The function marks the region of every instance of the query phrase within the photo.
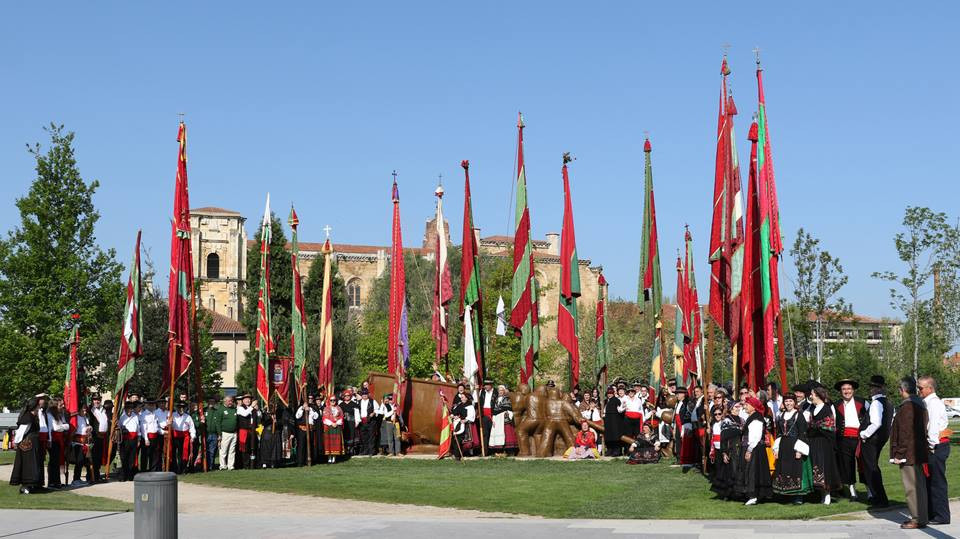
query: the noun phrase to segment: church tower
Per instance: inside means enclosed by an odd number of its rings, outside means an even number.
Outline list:
[[[191,210],[192,245],[194,257],[194,277],[198,284],[200,304],[206,309],[225,316],[236,321],[240,319],[243,307],[243,289],[246,277],[246,255],[247,237],[244,225],[246,219],[237,212],[215,207],[204,207]]]

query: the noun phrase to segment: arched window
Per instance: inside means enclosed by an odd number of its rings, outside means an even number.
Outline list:
[[[215,299],[212,295],[208,300],[208,307],[211,312],[215,312]]]
[[[206,264],[207,262],[207,268],[206,277],[210,279],[219,279],[219,256],[215,253],[210,253],[207,257]]]
[[[357,308],[361,307],[361,279],[354,278],[349,281],[347,285],[347,292],[348,306]]]

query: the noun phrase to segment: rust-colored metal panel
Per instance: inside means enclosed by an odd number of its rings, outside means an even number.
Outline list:
[[[410,444],[439,444],[441,404],[440,396],[441,392],[445,395],[449,406],[456,391],[456,385],[443,382],[436,382],[429,380],[411,379],[408,383],[408,389],[403,417],[408,428]],[[382,394],[393,392],[395,378],[388,374],[372,372],[368,375],[372,396],[379,402],[382,398]]]

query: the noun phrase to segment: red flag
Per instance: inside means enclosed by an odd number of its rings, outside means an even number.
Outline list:
[[[69,422],[72,430],[76,430],[77,424],[77,415],[79,411],[79,395],[80,391],[78,383],[78,348],[80,340],[79,333],[79,318],[77,314],[73,315],[74,323],[71,333],[63,397],[65,410],[69,417]]]
[[[394,392],[396,396],[395,400],[399,410],[403,411],[403,400],[406,387],[405,382],[409,358],[407,331],[407,318],[405,288],[405,272],[399,204],[399,193],[395,173],[392,191],[393,212],[392,231],[390,297],[389,306],[388,361],[388,371],[395,376]]]
[[[469,161],[463,160],[461,165],[465,172],[464,214],[460,290],[460,311],[461,317],[469,316],[470,320],[464,320],[465,333],[464,337],[465,371],[468,363],[476,365],[475,377],[477,382],[484,380],[484,336],[482,314],[482,301],[479,252],[472,216],[472,201],[469,177]],[[466,327],[470,325],[470,334],[466,334]],[[472,347],[472,354],[466,347]]]
[[[530,234],[530,215],[527,198],[523,145],[523,133],[524,125],[522,115],[518,115],[518,134],[515,219],[516,226],[514,238],[513,269],[510,324],[521,339],[521,364],[520,381],[523,385],[531,382],[535,377],[540,344],[540,335],[538,313],[538,293],[535,275],[533,251]]]
[[[332,300],[332,263],[333,247],[328,237],[320,251],[324,256],[324,278],[322,290],[321,322],[320,335],[320,351],[318,377],[318,386],[324,389],[327,396],[332,395],[334,390],[333,357],[332,351],[333,345]]]
[[[190,320],[190,308],[193,297],[193,277],[188,182],[187,178],[186,133],[185,123],[181,122],[179,126],[178,139],[179,144],[171,243],[171,261],[169,283],[168,361],[164,361],[161,382],[161,393],[167,392],[172,384],[189,369],[192,359],[192,346]]]
[[[140,245],[141,231],[138,231],[134,255],[126,289],[126,298],[122,328],[122,334],[120,350],[118,357],[117,380],[115,385],[114,394],[118,398],[122,395],[127,383],[131,380],[135,372],[135,358],[141,357],[143,349],[142,326],[142,317],[140,311],[141,283]]]
[[[453,437],[451,420],[446,403],[446,399],[441,390],[440,397],[440,431],[438,451],[438,460],[450,454],[451,442]]]
[[[256,376],[256,388],[260,399],[265,402],[269,401],[271,388],[270,365],[270,357],[275,351],[275,344],[272,338],[272,330],[270,274],[271,220],[268,193],[261,230],[261,245],[260,278],[257,309],[258,315],[258,322],[255,341],[258,357]]]
[[[570,388],[577,386],[579,381],[580,359],[579,353],[577,299],[581,294],[579,271],[579,262],[576,247],[575,234],[567,164],[571,159],[569,154],[564,154],[562,172],[564,196],[564,208],[561,241],[561,271],[558,315],[557,340],[568,352],[570,363]]]
[[[685,233],[685,260],[683,278],[683,286],[685,299],[684,316],[686,335],[684,350],[684,367],[687,373],[695,374],[699,379],[702,373],[701,364],[702,321],[694,270],[694,257],[692,245],[692,237],[688,229]]]

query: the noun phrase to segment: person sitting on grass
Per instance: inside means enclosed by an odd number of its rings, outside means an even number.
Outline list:
[[[597,449],[596,436],[591,430],[588,422],[585,420],[581,422],[581,427],[576,436],[574,446],[567,449],[562,458],[571,460],[592,459],[598,459],[600,455]]]
[[[650,423],[644,423],[641,434],[629,448],[629,457],[626,464],[636,464],[657,463],[660,459],[660,443]]]

